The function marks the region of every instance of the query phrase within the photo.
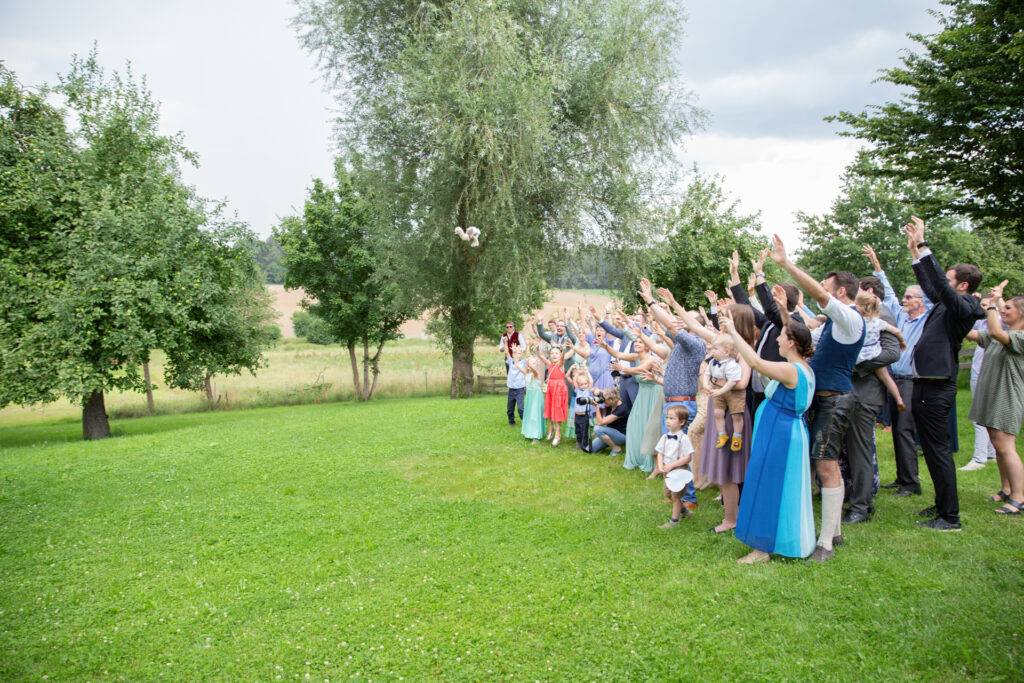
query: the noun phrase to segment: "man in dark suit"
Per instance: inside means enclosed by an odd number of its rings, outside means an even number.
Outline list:
[[[875,357],[861,362],[855,366],[852,378],[853,384],[854,406],[850,414],[850,426],[846,434],[844,443],[850,475],[850,486],[847,491],[850,503],[850,509],[841,521],[845,524],[855,524],[869,520],[874,510],[873,504],[875,476],[877,470],[875,448],[875,421],[887,397],[886,389],[875,373],[876,369],[887,366],[899,359],[900,347],[898,339],[884,330],[880,335],[881,352]],[[885,296],[884,288],[879,279],[869,275],[860,279],[861,289],[872,293],[880,300]],[[889,310],[880,305],[880,317],[887,323],[895,326],[896,320]]]
[[[912,401],[912,413],[926,462],[935,490],[935,505],[918,513],[930,518],[917,526],[942,531],[960,531],[960,523],[955,469],[948,431],[949,412],[955,408],[956,380],[959,368],[958,354],[964,338],[976,321],[984,316],[980,303],[971,294],[978,288],[983,275],[976,265],[958,264],[944,272],[925,240],[925,226],[921,219],[914,217],[905,227],[916,279],[927,297],[934,302],[914,351],[914,385]]]

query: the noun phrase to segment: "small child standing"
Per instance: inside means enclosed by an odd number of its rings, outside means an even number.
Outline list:
[[[543,366],[538,358],[531,356],[525,362],[517,361],[516,365],[525,374],[526,382],[525,401],[521,432],[524,437],[530,439],[535,444],[544,437],[545,431],[544,408],[544,391]]]
[[[689,411],[682,405],[673,405],[666,410],[665,421],[668,434],[663,434],[656,447],[656,472],[666,475],[676,468],[688,468],[694,449],[688,437],[682,430],[689,420]],[[682,517],[688,516],[690,512],[683,505],[682,498],[684,489],[670,492],[673,507],[670,520],[659,527],[667,529],[675,528]]]
[[[905,339],[898,328],[885,322],[880,316],[879,300],[873,292],[866,290],[860,290],[855,299],[856,308],[864,318],[866,325],[864,342],[857,360],[858,364],[862,362],[876,358],[881,352],[880,334],[884,331],[894,335],[899,339],[901,351],[906,349]],[[904,412],[906,408],[894,379],[889,373],[887,367],[875,369],[874,373],[897,402],[897,408],[899,412]]]
[[[577,445],[577,449],[586,452],[590,452],[590,420],[596,413],[593,401],[594,395],[591,389],[591,379],[589,373],[585,367],[575,367],[573,375],[573,381],[575,389],[574,424]]]
[[[552,446],[556,446],[560,443],[561,428],[567,419],[568,405],[568,390],[566,384],[566,380],[562,365],[563,361],[561,348],[552,345],[549,350],[548,378],[545,387],[545,397],[544,418],[551,422],[551,430],[548,435],[548,439],[553,436]]]
[[[706,388],[713,399],[715,421],[718,432],[718,439],[714,447],[723,448],[729,441],[725,426],[725,417],[726,409],[732,415],[733,432],[730,451],[737,452],[742,449],[742,438],[746,397],[746,391],[735,387],[742,377],[742,370],[736,358],[733,340],[727,335],[719,335],[713,341],[709,350],[712,359],[708,364],[704,378]]]
[[[523,420],[526,379],[521,369],[521,360],[523,356],[523,350],[517,345],[512,345],[510,349],[510,355],[506,357],[507,373],[507,414],[509,426],[515,426],[515,414],[517,407],[520,420]]]

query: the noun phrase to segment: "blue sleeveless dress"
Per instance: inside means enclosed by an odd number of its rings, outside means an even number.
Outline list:
[[[755,416],[750,457],[739,507],[735,537],[756,550],[792,557],[806,557],[813,551],[816,543],[810,487],[809,448],[808,430],[802,417],[813,399],[815,388],[814,373],[801,364],[795,364],[798,372],[798,384],[792,391],[774,379],[765,387],[766,400],[761,403]]]

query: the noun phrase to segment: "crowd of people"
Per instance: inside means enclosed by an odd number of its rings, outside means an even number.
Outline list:
[[[944,533],[962,529],[949,423],[955,407],[960,349],[965,338],[977,342],[970,416],[976,431],[975,456],[962,470],[977,469],[994,457],[1001,476],[1001,488],[990,499],[998,515],[1017,515],[1024,511],[1024,469],[1014,443],[1024,417],[1024,295],[1004,299],[1005,281],[980,294],[982,272],[972,264],[957,264],[944,270],[926,242],[924,222],[914,216],[904,229],[916,280],[899,301],[870,245],[863,250],[874,271],[863,278],[847,271],[832,271],[819,280],[792,263],[779,236],[753,260],[748,287],[741,285],[739,256],[729,258],[729,297],[707,290],[709,309],[686,310],[668,290],[641,279],[638,293],[645,305],[631,316],[609,304],[601,311],[581,306],[546,321],[534,315],[522,332],[509,321],[499,347],[507,366],[507,419],[533,444],[574,439],[577,450],[622,458],[623,467],[663,479],[665,499],[673,504],[665,529],[676,528],[698,505],[696,490],[718,487],[724,517],[710,532],[732,534],[751,549],[738,563],[768,562],[772,554],[827,562],[843,542],[842,526],[871,520],[879,488],[895,489],[892,496],[921,495],[917,450],[920,446],[934,490],[934,504],[920,511],[919,527]],[[896,479],[880,485],[876,453],[876,419],[890,400]],[[769,257],[793,280],[768,286],[763,269]],[[821,515],[816,534],[811,495],[821,496]],[[804,295],[817,306],[818,314],[805,304]]]

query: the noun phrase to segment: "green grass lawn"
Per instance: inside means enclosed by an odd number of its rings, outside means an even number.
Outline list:
[[[847,542],[825,566],[784,559],[753,567],[734,563],[748,550],[735,539],[707,533],[722,512],[705,491],[695,516],[673,531],[657,529],[669,514],[658,485],[602,455],[578,455],[569,444],[530,446],[504,424],[504,396],[457,402],[436,398],[296,406],[113,421],[115,439],[84,443],[77,421],[38,423],[0,429],[0,680],[416,680],[949,680],[1021,680],[1022,520],[997,516],[983,499],[999,486],[994,466],[959,477],[964,532],[944,535],[914,528],[915,511],[931,503],[928,497],[876,498],[876,519],[843,531]],[[893,479],[892,450],[887,434],[880,440],[883,481]],[[969,431],[964,428],[958,465],[969,458]]]

